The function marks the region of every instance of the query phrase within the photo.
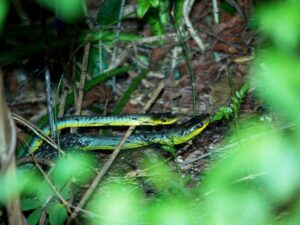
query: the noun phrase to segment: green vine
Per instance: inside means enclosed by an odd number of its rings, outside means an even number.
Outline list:
[[[240,90],[236,91],[235,92],[234,96],[231,97],[231,102],[229,106],[219,108],[219,109],[212,117],[211,122],[215,122],[220,120],[224,118],[229,119],[233,113],[236,120],[237,118],[238,112],[240,108],[240,106],[244,99],[248,91],[248,84],[244,84],[241,88]]]

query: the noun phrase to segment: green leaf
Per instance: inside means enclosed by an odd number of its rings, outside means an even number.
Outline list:
[[[240,92],[243,97],[247,94],[249,87],[247,83],[245,83],[240,90]]]
[[[44,203],[44,202],[37,198],[24,198],[26,199],[22,199],[21,203],[22,207],[22,210],[25,211],[35,209],[42,206]]]
[[[224,114],[225,118],[228,120],[230,116],[229,114]]]
[[[148,70],[143,70],[137,77],[133,78],[133,79],[127,90],[126,90],[121,98],[115,107],[112,113],[114,115],[120,114],[123,108],[130,98],[133,92],[137,89],[141,82],[146,76],[148,74]]]
[[[231,107],[227,107],[225,108],[226,114],[231,114],[233,111]]]
[[[159,192],[161,196],[169,194],[168,193],[170,189],[174,192],[181,190],[183,182],[180,182],[182,178],[179,178],[178,174],[173,171],[170,167],[165,164],[164,159],[160,158],[158,158],[158,155],[152,155],[150,154],[146,157],[149,158],[145,160],[143,167],[146,174],[147,180],[146,182],[152,185],[157,192],[158,194]]]
[[[293,123],[297,124],[300,119],[299,115],[300,101],[299,103],[300,95],[299,89],[300,85],[300,71],[299,58],[296,53],[296,48],[295,53],[291,54],[287,52],[280,51],[274,48],[271,48],[266,50],[262,51],[257,55],[257,59],[252,70],[253,82],[255,78],[259,81],[259,85],[257,85],[257,93],[271,106],[285,115]]]
[[[242,94],[240,92],[236,91],[235,92],[235,96],[240,99],[242,98]]]
[[[225,107],[224,109],[223,107],[223,112],[226,119],[229,119],[230,116],[233,111],[231,107]]]
[[[232,15],[234,15],[236,11],[236,9],[232,7],[232,6],[225,2],[220,2],[219,7],[219,8]]]
[[[41,208],[39,208],[37,209],[31,213],[27,219],[27,221],[28,225],[36,225],[38,222],[41,216],[43,209]]]
[[[139,18],[143,18],[145,14],[146,14],[150,7],[150,3],[149,0],[138,0],[137,13],[137,14]]]
[[[143,224],[140,211],[143,207],[142,202],[143,197],[138,187],[134,185],[129,183],[125,180],[115,180],[112,182],[108,182],[101,186],[101,190],[95,193],[92,200],[87,207],[89,211],[96,213],[100,217],[93,217],[89,216],[86,218],[90,217],[91,223],[86,224],[117,225],[131,225]]]
[[[226,113],[226,108],[228,107],[221,107],[218,112],[223,113],[223,114]]]
[[[0,1],[0,34],[2,30],[2,27],[6,18],[8,11],[8,2],[7,0],[4,0]]]
[[[300,29],[299,25],[300,23],[299,16],[300,6],[299,1],[276,1],[270,5],[266,5],[256,10],[256,17],[259,22],[260,30],[269,36],[273,41],[276,45],[276,47],[285,51],[290,50],[297,48],[299,43],[300,33]]]
[[[93,77],[100,74],[101,73],[106,69],[108,68],[107,52],[106,51],[103,47],[98,47],[98,46],[96,47],[92,47],[90,51],[88,63],[88,69],[87,67],[88,74],[89,74]],[[101,50],[99,53],[99,48],[101,48]],[[101,56],[100,54],[101,51]]]
[[[219,111],[218,111],[213,117],[211,122],[214,122],[222,119],[224,116],[223,112]]]
[[[70,198],[70,194],[71,190],[70,189],[70,185],[66,185],[60,192],[61,196],[65,199],[69,199]]]
[[[49,216],[49,220],[51,225],[60,225],[64,224],[65,219],[66,221],[67,215],[67,211],[64,205],[60,204],[50,204],[46,209],[46,211]]]
[[[232,102],[235,104],[239,104],[239,101],[236,97],[232,97]]]
[[[164,28],[162,23],[161,23],[158,10],[151,10],[151,14],[149,11],[149,17],[147,17],[147,23],[149,23],[151,27],[151,29],[154,35],[158,35],[157,36],[165,34]]]
[[[238,107],[234,104],[230,104],[231,109],[236,110],[237,110]]]
[[[168,1],[160,1],[158,7],[159,5],[158,9],[159,13],[159,20],[160,20],[162,25],[164,26],[162,27],[167,27],[171,23],[170,20],[170,2]]]
[[[152,7],[158,7],[159,5],[159,0],[150,0],[150,5],[151,3]]]
[[[47,8],[53,11],[55,11],[57,17],[61,18],[63,21],[70,22],[74,22],[79,20],[83,18],[84,14],[83,9],[83,4],[82,0],[69,0],[57,1],[41,0],[37,0],[42,6]]]
[[[183,176],[183,183],[184,185],[188,185],[193,179],[192,175],[190,173],[188,176],[187,174],[184,178]]]
[[[91,175],[86,168],[93,165],[91,158],[86,156],[86,155],[81,154],[77,154],[73,153],[75,154],[69,154],[59,160],[56,164],[55,170],[53,172],[52,179],[53,177],[53,182],[58,189],[59,190],[65,186],[72,179],[74,179],[79,182],[86,180]],[[68,193],[69,189],[65,187],[62,194],[67,197],[69,196]]]
[[[175,150],[174,146],[168,145],[163,145],[161,146],[163,150],[169,152],[175,157],[176,155],[176,148]]]
[[[54,194],[53,191],[49,185],[47,181],[46,183],[45,179],[43,182],[39,183],[39,188],[36,193],[36,197],[40,200],[39,201],[43,202],[47,202],[49,197],[53,195]]]
[[[148,210],[146,219],[149,224],[154,224],[167,225],[172,224],[172,225],[195,224],[206,224],[204,223],[199,223],[199,218],[196,219],[195,213],[191,209],[190,207],[186,207],[189,205],[188,199],[186,199],[180,198],[180,195],[175,195],[171,198],[165,198],[155,204]],[[198,223],[194,223],[197,221]]]
[[[121,0],[105,0],[107,1],[102,1],[101,5],[100,5],[97,18],[97,22],[101,25],[110,25],[114,24],[119,20],[119,16],[121,4]]]
[[[8,173],[4,175],[0,174],[0,185],[1,189],[0,196],[0,205],[4,204],[4,203],[10,199],[17,193],[18,193],[17,182],[16,184],[16,179],[12,179],[14,178]]]
[[[174,3],[174,17],[176,26],[179,27],[183,22],[183,4],[184,0],[176,0]]]

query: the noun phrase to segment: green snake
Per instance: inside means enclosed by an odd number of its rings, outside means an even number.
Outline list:
[[[69,116],[58,119],[55,126],[56,131],[66,128],[75,127],[87,127],[110,126],[145,126],[168,125],[177,122],[177,117],[169,113],[161,113],[159,114],[146,114],[148,115],[141,114],[129,115],[107,116]],[[206,128],[209,123],[208,119],[203,120],[199,115],[182,124],[177,125],[167,130],[156,132],[151,132],[131,135],[126,141],[122,148],[123,149],[129,149],[145,147],[150,145],[157,144],[169,146],[172,146],[184,143],[201,133]],[[78,148],[84,150],[114,150],[121,140],[123,136],[101,136],[77,134],[71,134],[67,135],[60,136],[60,142],[61,148]],[[36,136],[29,146],[29,152],[34,153],[39,149],[43,142],[44,141],[40,138]],[[50,132],[49,126],[47,126],[42,129],[45,135],[49,136]]]
[[[55,131],[61,130],[65,128],[91,127],[108,126],[149,126],[168,125],[176,122],[178,118],[170,113],[159,113],[157,114],[137,114],[127,115],[105,116],[67,116],[57,119],[55,126]],[[36,136],[30,144],[29,147],[29,152],[33,153],[38,150],[41,145],[43,144],[43,140],[37,136]],[[48,125],[42,128],[44,135],[49,136],[50,134],[50,129]]]
[[[122,148],[123,149],[129,149],[145,147],[150,145],[157,144],[163,145],[172,146],[184,143],[191,139],[202,132],[206,128],[209,123],[209,120],[203,120],[199,117],[195,117],[189,121],[180,125],[175,126],[167,130],[159,132],[155,132],[131,135],[126,141]],[[84,150],[114,150],[119,143],[123,137],[121,136],[112,136],[104,137],[106,136],[86,135],[77,134],[75,135],[68,135],[60,137],[60,142],[63,143],[61,147],[78,148]]]

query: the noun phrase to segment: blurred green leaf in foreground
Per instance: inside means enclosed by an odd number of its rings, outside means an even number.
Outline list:
[[[73,22],[83,18],[84,13],[85,1],[79,0],[35,0],[38,2],[43,6],[55,12],[57,17],[61,18],[63,21],[68,22]]]
[[[300,215],[300,203],[299,199],[300,191],[300,177],[299,173],[300,155],[299,135],[300,107],[300,70],[299,63],[300,59],[298,51],[300,33],[299,20],[300,22],[299,5],[298,1],[282,1],[269,5],[265,5],[257,10],[256,19],[258,26],[265,36],[270,37],[268,47],[258,51],[250,73],[251,86],[255,88],[257,96],[278,115],[279,125],[264,123],[258,119],[254,121],[250,120],[240,124],[239,135],[226,138],[232,146],[230,150],[223,154],[221,159],[214,162],[203,183],[199,188],[199,195],[201,199],[199,203],[199,208],[203,217],[204,224],[298,224]],[[292,124],[293,129],[286,131],[287,124]]]
[[[31,165],[26,165],[18,169],[19,189],[22,194],[22,210],[27,212],[27,222],[31,225],[37,224],[44,210],[45,210],[49,218],[50,224],[53,225],[63,224],[67,217],[66,207],[60,202],[61,199],[56,195],[58,194],[67,201],[71,197],[70,192],[74,193],[82,185],[88,183],[90,178],[93,173],[93,169],[95,165],[93,160],[89,157],[83,154],[77,154],[73,153],[71,154],[67,154],[62,158],[58,160],[52,172],[49,176],[49,181],[46,180],[41,174],[39,170]],[[12,183],[7,182],[8,186]],[[54,192],[53,187],[57,190]],[[51,182],[52,187],[48,183]],[[8,190],[14,190],[12,188]],[[1,178],[0,183],[1,185]]]
[[[300,149],[287,139],[276,129],[271,126],[263,125],[258,121],[249,121],[244,123],[243,127],[239,131],[239,135],[244,138],[239,143],[236,139],[235,146],[230,151],[226,153],[223,159],[215,163],[206,178],[203,185],[199,187],[199,196],[203,196],[199,204],[199,208],[203,216],[204,224],[275,224],[278,222],[283,222],[294,217],[293,212],[286,217],[285,213],[290,213],[293,207],[300,207],[300,202],[296,202],[292,203],[299,193],[300,187],[300,175],[298,172],[300,168]]]
[[[8,13],[8,11],[9,5],[7,0],[1,0],[0,3],[0,35],[2,31],[2,30],[6,17]]]

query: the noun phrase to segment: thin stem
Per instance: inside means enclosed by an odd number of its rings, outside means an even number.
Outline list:
[[[218,24],[219,22],[219,13],[218,4],[217,0],[212,0],[213,9],[213,13],[214,19],[215,24]]]
[[[201,52],[203,52],[205,51],[205,47],[203,42],[201,38],[197,34],[189,18],[189,14],[194,3],[194,0],[185,0],[183,7],[183,11],[184,21],[186,25],[188,31],[193,39],[200,49]]]
[[[189,52],[187,47],[184,41],[184,39],[180,28],[177,28],[178,32],[177,32],[178,34],[180,43],[183,50],[183,54],[187,65],[189,76],[190,74],[191,79],[192,95],[192,99],[193,115],[196,115],[196,94],[195,75],[192,69],[192,67],[191,63],[189,59]]]
[[[130,126],[129,128],[120,142],[108,160],[105,164],[100,172],[93,181],[89,188],[80,201],[76,208],[71,215],[68,220],[66,224],[70,224],[74,218],[75,219],[77,217],[79,210],[77,209],[83,208],[83,207],[89,199],[94,192],[95,189],[102,180],[105,175],[118,155],[129,136],[131,135],[135,128],[135,126]],[[151,98],[147,103],[144,108],[142,113],[144,113],[148,111],[163,89],[164,88],[164,84],[162,81],[156,89]]]
[[[53,112],[52,110],[53,102],[51,96],[51,88],[50,71],[48,65],[45,65],[45,80],[46,90],[47,108],[48,116],[50,128],[51,137],[54,139],[55,137],[54,120]]]
[[[115,35],[114,40],[114,47],[112,57],[112,64],[110,65],[114,65],[117,57],[118,49],[118,43],[121,29],[121,25],[122,17],[125,5],[125,0],[122,0],[120,9],[118,21]],[[113,77],[112,83],[113,89],[114,91],[115,89],[116,81],[116,77]]]
[[[88,64],[89,55],[91,43],[89,42],[85,45],[84,52],[84,53],[82,61],[82,69],[80,79],[79,89],[78,94],[78,98],[76,104],[76,110],[75,115],[79,115],[81,114],[83,97],[85,84],[86,77]],[[72,128],[70,133],[74,133],[76,129],[77,128]]]

